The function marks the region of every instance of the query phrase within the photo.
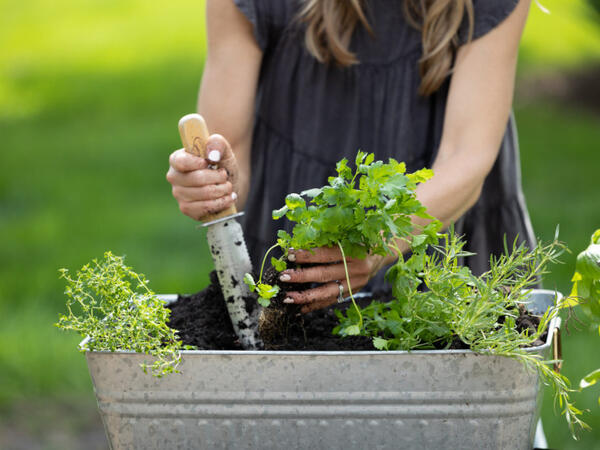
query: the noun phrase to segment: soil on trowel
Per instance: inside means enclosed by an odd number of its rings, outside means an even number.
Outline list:
[[[300,314],[300,306],[283,304],[285,294],[283,290],[276,298],[272,299],[272,306],[263,310],[260,326],[261,336],[265,342],[265,349],[297,351],[310,350],[331,351],[374,350],[371,339],[362,336],[342,337],[333,334],[332,330],[339,324],[335,310],[345,311],[348,307],[353,307],[351,303],[338,304],[306,314]],[[193,295],[180,295],[177,301],[169,305],[171,312],[169,326],[177,330],[184,345],[192,345],[201,350],[241,350],[242,348],[234,332],[228,315],[224,298],[215,271],[210,274],[210,285],[205,289]],[[540,318],[531,315],[523,308],[519,308],[516,324],[519,331],[529,329],[531,334],[536,333]],[[372,298],[357,299],[360,307],[366,306],[375,298],[384,301],[392,299],[389,292],[376,292]],[[449,349],[469,349],[466,344],[456,337]],[[276,275],[267,270],[264,280],[273,284],[277,283]],[[284,285],[289,290],[299,290],[305,286],[289,284]],[[532,345],[542,345],[546,338],[546,333]]]

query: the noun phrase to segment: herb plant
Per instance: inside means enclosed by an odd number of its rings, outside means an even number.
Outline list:
[[[510,252],[505,244],[505,254],[490,260],[490,270],[479,276],[474,276],[468,267],[459,264],[459,259],[472,254],[464,251],[464,241],[451,230],[442,236],[441,244],[433,246],[433,253],[423,253],[422,266],[409,266],[401,259],[385,274],[393,287],[393,300],[386,303],[375,301],[358,312],[349,308],[345,314],[336,311],[341,324],[333,330],[342,336],[361,335],[372,338],[374,347],[381,350],[406,350],[447,349],[458,339],[477,353],[499,355],[517,359],[529,368],[535,369],[553,389],[573,434],[579,428],[588,428],[578,416],[582,413],[570,401],[570,382],[565,376],[553,370],[554,360],[544,361],[540,355],[527,352],[526,348],[536,344],[547,329],[551,319],[557,316],[563,302],[549,308],[541,318],[536,331],[518,329],[516,320],[522,306],[527,304],[528,287],[547,271],[548,264],[557,262],[559,256],[566,247],[556,239],[548,245],[540,244],[533,249],[514,243]]]
[[[570,306],[579,305],[584,310],[591,319],[593,326],[597,327],[600,334],[600,229],[597,229],[592,235],[590,243],[588,247],[578,255],[576,263],[576,271],[572,279],[573,284],[573,288],[567,300]],[[580,388],[586,388],[600,382],[600,368],[586,375],[580,382]]]
[[[281,271],[287,268],[286,258],[290,248],[309,250],[314,248],[338,246],[345,257],[363,258],[370,254],[385,255],[399,252],[397,238],[408,241],[414,254],[409,263],[419,260],[428,245],[437,242],[437,233],[442,225],[427,213],[424,206],[417,200],[415,191],[418,184],[427,181],[434,173],[427,168],[407,175],[405,164],[392,159],[387,163],[374,160],[374,154],[367,154],[359,151],[356,157],[354,171],[348,164],[348,160],[344,158],[336,165],[337,177],[329,177],[327,186],[287,195],[283,208],[273,211],[273,220],[285,217],[295,224],[291,235],[283,230],[279,230],[277,243],[267,252],[262,262],[263,267],[270,250],[279,247],[284,251],[280,259],[271,258],[271,263],[276,270]],[[255,281],[249,274],[245,278],[246,283],[259,294],[261,304],[268,306],[270,299],[279,293],[277,287],[262,283],[262,268],[259,280]],[[429,224],[416,231],[410,216],[415,216],[431,220]]]
[[[170,312],[148,287],[148,282],[142,274],[138,274],[124,264],[124,258],[106,251],[103,261],[94,259],[91,263],[84,265],[73,278],[67,269],[60,269],[61,277],[66,280],[67,314],[61,315],[56,326],[62,329],[75,331],[88,337],[80,351],[106,351],[129,350],[154,356],[155,360],[151,365],[141,364],[145,373],[149,368],[152,374],[159,377],[176,371],[181,359],[179,352],[183,347],[175,331],[167,326]]]

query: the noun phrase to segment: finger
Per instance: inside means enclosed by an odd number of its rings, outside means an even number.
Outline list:
[[[237,173],[238,175],[237,161],[235,155],[229,142],[222,136],[218,134],[214,134],[209,137],[206,146],[208,161],[213,164],[218,164],[218,166],[224,169],[228,172],[231,181],[234,186],[234,190],[237,190]]]
[[[284,303],[291,304],[305,304],[332,298],[338,298],[340,294],[340,285],[334,281],[314,288],[302,291],[291,291],[287,293]],[[360,276],[352,279],[352,287],[353,291],[357,291],[364,287],[368,281],[368,276]],[[342,295],[344,296],[348,294],[347,282],[344,280],[340,280],[342,288]]]
[[[232,184],[229,182],[220,184],[216,184],[200,187],[188,187],[175,185],[172,189],[173,196],[179,201],[190,202],[213,200],[232,194]]]
[[[214,200],[191,202],[180,202],[179,205],[181,212],[187,216],[195,220],[202,220],[203,217],[216,214],[231,206],[237,197],[234,192],[231,194]]]
[[[171,167],[180,172],[188,172],[196,170],[206,169],[208,166],[206,159],[202,158],[186,152],[185,149],[179,149],[171,154],[169,158],[169,162]]]
[[[291,304],[306,304],[333,298],[338,299],[340,295],[340,283],[342,287],[342,296],[348,295],[349,293],[346,280],[342,278],[339,285],[337,281],[324,284],[315,288],[302,291],[293,291],[287,292],[284,303]],[[357,292],[367,284],[368,280],[368,276],[358,276],[351,279],[353,292]]]
[[[280,276],[280,281],[294,283],[305,283],[312,282],[323,283],[335,280],[346,279],[346,271],[343,263],[325,265],[321,264],[316,266],[305,268],[291,269],[283,271]],[[348,270],[350,277],[368,275],[369,269],[362,259],[348,262]]]
[[[298,250],[290,249],[288,253],[288,258],[290,261],[294,261],[298,263],[329,263],[342,261],[342,254],[338,246],[334,247],[322,247],[309,250]]]
[[[320,265],[308,268],[294,269],[284,271],[280,276],[280,281],[294,283],[307,283],[311,282],[324,283],[334,280],[345,278],[345,269],[343,264],[332,264],[330,265]]]
[[[174,185],[186,187],[200,187],[210,185],[227,183],[228,179],[225,169],[213,170],[209,169],[190,171],[192,172],[179,172],[171,167],[167,174],[167,180]]]
[[[297,291],[287,292],[287,296],[284,302],[286,303],[303,304],[312,303],[312,302],[330,298],[337,298],[339,295],[339,287],[336,282],[332,282],[317,287],[315,288],[302,291]],[[343,291],[346,291],[345,281],[343,284],[342,282]]]

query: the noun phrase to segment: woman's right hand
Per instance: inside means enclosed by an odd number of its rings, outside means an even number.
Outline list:
[[[165,178],[172,184],[172,193],[179,205],[181,212],[193,219],[201,221],[205,216],[216,214],[230,207],[237,199],[237,187],[238,171],[236,159],[229,143],[223,136],[216,134],[207,139],[206,150],[207,159],[187,153],[183,148],[172,153],[169,159],[170,167]],[[217,165],[217,169],[208,167]]]

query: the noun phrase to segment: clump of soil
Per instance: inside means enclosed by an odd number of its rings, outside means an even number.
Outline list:
[[[282,291],[272,301],[273,306],[264,309],[260,324],[261,336],[265,342],[266,349],[298,351],[309,350],[333,351],[374,350],[371,339],[363,336],[341,337],[332,334],[333,328],[339,324],[335,313],[336,309],[343,311],[353,305],[350,303],[338,304],[306,314],[301,314],[299,305],[289,305],[282,303],[285,296],[284,288],[290,290],[306,289],[304,285],[282,284]],[[233,330],[227,311],[216,272],[210,274],[210,285],[205,289],[193,295],[179,297],[177,301],[169,305],[171,312],[169,326],[179,331],[179,335],[184,345],[192,345],[201,350],[241,350],[242,348]],[[529,329],[531,334],[536,332],[540,318],[531,315],[523,308],[519,308],[519,315],[516,321],[518,331]],[[389,292],[377,292],[370,298],[361,299],[357,301],[361,307],[367,306],[374,298],[384,301],[391,299]],[[278,283],[277,272],[265,272],[264,281],[270,284]],[[449,349],[468,349],[469,347],[456,337]],[[546,334],[532,346],[544,345]]]

